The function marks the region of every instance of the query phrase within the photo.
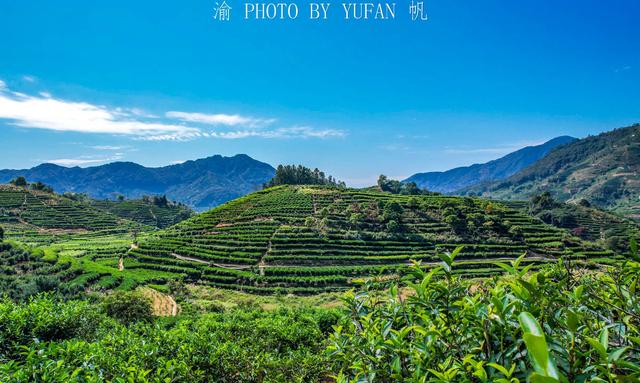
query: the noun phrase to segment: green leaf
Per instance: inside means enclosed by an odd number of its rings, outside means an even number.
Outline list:
[[[571,310],[567,310],[567,314],[566,323],[567,327],[572,333],[576,333],[577,329],[579,325],[579,316],[575,312]]]
[[[598,340],[593,338],[587,337],[586,338],[586,339],[591,346],[597,351],[603,361],[608,359],[608,355],[606,350]]]

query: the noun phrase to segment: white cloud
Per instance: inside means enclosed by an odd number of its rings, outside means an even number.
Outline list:
[[[86,156],[80,156],[75,158],[71,158],[51,159],[46,161],[46,162],[62,166],[70,167],[77,166],[89,165],[121,160],[123,158],[121,153],[117,153],[113,156],[106,157]]]
[[[187,140],[199,138],[238,139],[252,137],[270,139],[328,138],[345,136],[345,131],[333,129],[318,129],[307,126],[277,127],[270,126],[277,120],[272,119],[248,117],[236,114],[212,114],[179,112],[175,111],[167,112],[163,119],[136,108],[110,107],[84,102],[70,101],[56,98],[47,92],[41,92],[36,95],[28,95],[9,90],[4,82],[0,81],[0,120],[7,120],[9,124],[24,128],[44,129],[57,131],[119,135],[125,135],[137,140],[156,141],[179,140]],[[96,159],[59,159],[60,163],[70,164],[79,163],[83,164],[96,162]],[[96,150],[119,150],[125,147],[104,145],[91,147]],[[216,125],[216,131],[209,131],[204,125]],[[184,123],[192,123],[203,124],[198,127],[190,126]]]
[[[97,150],[102,150],[113,151],[126,149],[129,147],[127,146],[115,146],[103,145],[99,145],[97,146],[90,146],[90,148]]]
[[[199,136],[201,130],[181,125],[153,122],[136,119],[133,115],[84,102],[73,102],[53,98],[48,94],[37,96],[29,96],[15,92],[10,95],[5,93],[0,94],[0,119],[10,120],[13,125],[25,128],[35,128],[59,131],[72,131],[76,132],[142,136],[168,135],[175,139],[187,139]]]
[[[488,154],[505,155],[524,148],[528,146],[535,146],[543,144],[546,141],[527,141],[493,147],[479,148],[464,147],[450,148],[446,148],[442,151],[447,154],[469,155],[478,154]]]
[[[203,133],[209,137],[228,139],[237,139],[253,137],[262,138],[280,138],[284,139],[303,138],[323,138],[343,137],[346,135],[345,131],[332,129],[316,129],[306,126],[296,127],[281,128],[270,130],[262,130],[258,131],[254,130],[248,130],[221,132],[215,132]]]
[[[33,83],[37,81],[36,77],[28,75],[24,75],[26,76],[22,76],[22,80],[31,83]]]
[[[238,115],[239,114],[212,114],[196,113],[176,111],[170,111],[165,114],[166,117],[176,119],[187,122],[199,123],[211,125],[236,126],[241,126],[253,128],[263,127],[272,124],[277,120],[273,119],[262,119]]]

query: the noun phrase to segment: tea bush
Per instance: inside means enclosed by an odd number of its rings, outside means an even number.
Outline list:
[[[7,299],[0,301],[0,381],[4,383],[33,382],[184,382],[319,382],[327,375],[328,362],[323,353],[326,338],[337,317],[335,313],[310,309],[283,309],[272,312],[245,310],[230,311],[222,314],[206,314],[194,318],[186,317],[164,321],[142,322],[124,325],[101,312],[101,306],[82,301],[62,301],[50,296],[39,296],[26,303],[16,303]]]
[[[531,265],[521,267],[521,259],[500,266],[507,272],[505,276],[479,281],[458,278],[453,271],[459,248],[450,255],[441,255],[442,266],[428,272],[414,265],[405,290],[394,287],[386,295],[378,292],[373,284],[367,283],[360,292],[348,294],[345,299],[348,312],[330,338],[328,354],[334,362],[337,382],[496,382],[511,383],[526,382],[638,382],[640,378],[640,296],[637,289],[640,276],[640,264],[629,260],[603,271],[586,272],[563,262],[532,272]]]

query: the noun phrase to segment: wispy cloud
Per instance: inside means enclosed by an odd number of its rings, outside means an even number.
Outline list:
[[[94,133],[141,136],[170,135],[176,139],[185,139],[200,136],[200,130],[181,125],[137,119],[132,115],[89,103],[68,101],[54,98],[47,94],[41,94],[37,96],[28,96],[20,93],[3,91],[0,95],[0,119],[9,120],[11,124],[25,128],[31,128],[88,133]]]
[[[449,154],[465,155],[484,154],[488,154],[505,155],[523,148],[529,146],[533,146],[542,144],[546,141],[531,141],[514,143],[508,144],[492,147],[448,147],[443,150],[444,153]]]
[[[617,68],[614,69],[614,72],[617,73],[625,72],[631,70],[632,68],[632,67],[628,65],[626,66],[625,66]]]
[[[264,138],[281,138],[285,139],[302,138],[323,138],[343,137],[347,134],[343,131],[334,129],[316,129],[306,126],[294,126],[296,127],[280,128],[269,130],[243,130],[223,132],[214,132],[206,133],[204,134],[210,137],[229,139],[237,139],[253,137]]]
[[[99,145],[95,146],[90,146],[90,148],[97,150],[113,151],[122,150],[129,148],[128,146],[118,146],[102,145]]]
[[[167,117],[187,122],[207,124],[210,125],[237,126],[256,128],[263,127],[274,123],[277,119],[263,119],[239,115],[237,114],[225,114],[221,113],[217,114],[209,114],[192,112],[170,111],[165,114]]]
[[[70,101],[54,97],[49,92],[41,92],[36,95],[28,95],[9,90],[4,82],[0,81],[0,120],[7,120],[9,124],[19,127],[60,131],[128,136],[136,140],[157,141],[177,140],[181,141],[200,138],[237,139],[254,137],[267,139],[316,138],[320,139],[345,136],[345,131],[334,129],[319,129],[308,126],[274,127],[276,119],[250,117],[237,114],[210,114],[173,111],[166,112],[162,118],[139,109],[119,107],[112,108],[87,102]],[[122,147],[96,146],[95,150],[120,150]]]
[[[31,83],[35,83],[37,80],[38,79],[34,76],[28,75],[24,75],[23,77],[22,75],[22,80]]]
[[[53,159],[47,160],[46,162],[62,166],[70,167],[77,166],[91,165],[121,160],[123,158],[121,153],[116,153],[115,155],[106,157],[92,156],[81,156],[73,158],[69,158]]]

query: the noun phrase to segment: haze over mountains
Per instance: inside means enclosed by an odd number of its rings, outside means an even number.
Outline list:
[[[578,139],[568,136],[561,136],[548,141],[543,144],[535,146],[529,146],[511,153],[498,159],[486,163],[456,168],[442,172],[431,172],[414,174],[402,182],[415,182],[420,188],[443,193],[454,193],[459,190],[482,182],[501,180],[506,178],[525,168],[546,155],[554,148],[576,141]]]
[[[51,164],[43,164],[30,169],[16,170],[0,170],[0,183],[5,183],[18,176],[25,176],[30,183],[39,181],[51,186],[58,192],[73,192],[86,193],[93,198],[104,199],[112,199],[121,194],[128,198],[138,198],[143,195],[165,195],[170,199],[182,202],[198,210],[205,210],[230,200],[260,189],[262,185],[273,177],[275,170],[271,165],[255,160],[243,153],[232,157],[225,157],[218,155],[174,165],[155,168],[146,167],[132,162],[117,162],[104,165],[84,168],[76,167],[69,168]]]

